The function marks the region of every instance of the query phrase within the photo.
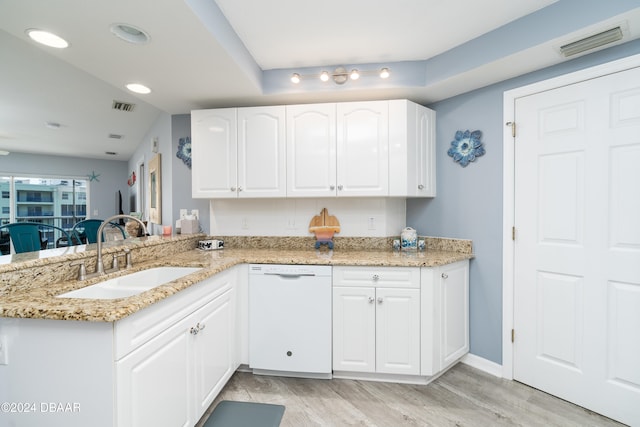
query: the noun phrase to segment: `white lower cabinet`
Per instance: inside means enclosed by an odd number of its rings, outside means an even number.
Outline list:
[[[334,371],[416,375],[420,374],[420,268],[364,267],[333,267],[333,367]]]
[[[197,310],[129,354],[116,363],[117,389],[118,426],[145,426],[149,425],[192,426],[198,421],[236,368],[233,358],[235,353],[232,333],[235,313],[234,308],[234,288],[225,283],[222,293]]]
[[[421,268],[421,275],[422,292],[421,297],[422,310],[421,333],[421,375],[434,375],[450,367],[469,351],[469,261],[465,260],[454,263],[432,268]]]
[[[469,260],[436,267],[347,267],[337,266],[333,268],[333,363],[334,377],[353,377],[389,379],[387,374],[413,376],[404,378],[409,381],[426,382],[453,365],[469,351]]]

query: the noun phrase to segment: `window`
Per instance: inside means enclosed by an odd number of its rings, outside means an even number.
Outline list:
[[[86,219],[87,205],[88,180],[80,180],[67,177],[59,177],[55,178],[0,176],[0,191],[2,191],[2,198],[0,198],[0,220],[2,224],[22,221],[39,222],[52,225],[66,229],[71,229],[76,222]],[[49,239],[51,248],[56,239]]]

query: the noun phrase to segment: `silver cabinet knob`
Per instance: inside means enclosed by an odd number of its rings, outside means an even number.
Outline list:
[[[335,190],[335,185],[330,185],[329,189],[330,187],[330,190]]]
[[[373,303],[375,300],[375,298],[373,297],[369,297],[368,300],[369,303]]]
[[[231,188],[230,186],[230,191],[235,192],[236,191],[236,187],[232,186]]]
[[[190,330],[190,334],[195,335],[196,335],[206,327],[206,325],[204,324],[197,323],[197,324],[195,327],[191,327]]]
[[[442,273],[441,276],[443,279],[447,279],[448,278],[448,274],[444,273]]]
[[[337,189],[341,191],[342,189],[343,191],[343,185],[338,185]]]
[[[424,189],[424,185],[420,184],[418,186],[419,191],[420,190]]]
[[[382,297],[378,297],[377,300],[378,304],[382,304],[383,303],[383,299]]]
[[[378,281],[380,279],[379,275],[375,274],[372,276],[372,280],[374,281]]]
[[[239,192],[243,191],[243,190],[242,186],[239,186],[238,189]]]

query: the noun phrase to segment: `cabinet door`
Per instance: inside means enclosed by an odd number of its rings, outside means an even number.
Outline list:
[[[287,139],[287,197],[324,197],[335,196],[336,192],[336,108],[335,104],[312,104],[310,105],[295,105],[286,107]]]
[[[435,169],[436,165],[435,156],[435,111],[419,105],[413,104],[416,109],[415,122],[415,143],[409,160],[414,162],[416,171],[415,175],[409,175],[408,196],[421,197],[436,197],[436,173]]]
[[[375,327],[375,288],[351,287],[333,287],[333,369],[337,371],[375,372]]]
[[[413,289],[376,288],[376,372],[384,373],[420,375],[420,289]]]
[[[388,101],[376,101],[372,102],[337,103],[337,196],[388,196]]]
[[[285,106],[276,106],[274,107],[262,107],[242,108],[238,109],[238,197],[256,198],[263,197],[282,197],[286,196],[285,135]]]
[[[452,364],[469,351],[469,325],[468,266],[468,261],[446,265],[440,268],[441,310],[441,322],[442,326],[440,346],[441,364],[442,369]]]
[[[197,406],[195,412],[197,419],[206,411],[226,382],[231,376],[235,370],[235,364],[234,360],[235,350],[234,333],[235,329],[234,290],[230,289],[190,316],[191,322],[191,328],[198,332],[192,337],[194,364],[193,362],[195,393],[194,399]]]
[[[190,348],[192,337],[189,333],[188,322],[184,319],[116,363],[117,390],[116,394],[118,427],[150,426],[192,426],[197,421],[193,415],[193,404],[190,380],[191,365],[189,361],[191,354]]]
[[[391,100],[389,104],[389,195],[393,197],[435,197],[435,112],[425,107],[407,100]]]
[[[236,109],[214,109],[212,110],[197,110],[191,112],[192,178],[192,198],[237,198],[237,142]]]

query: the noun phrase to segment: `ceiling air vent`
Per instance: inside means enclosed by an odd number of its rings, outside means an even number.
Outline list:
[[[132,112],[135,108],[135,104],[118,101],[114,100],[112,105],[112,109],[122,111],[128,112]]]
[[[119,140],[124,138],[124,135],[119,134],[115,134],[111,133],[107,136],[111,139],[117,139]]]
[[[566,57],[567,57],[606,45],[622,39],[624,34],[619,26],[588,37],[564,45],[560,47],[561,53]]]

